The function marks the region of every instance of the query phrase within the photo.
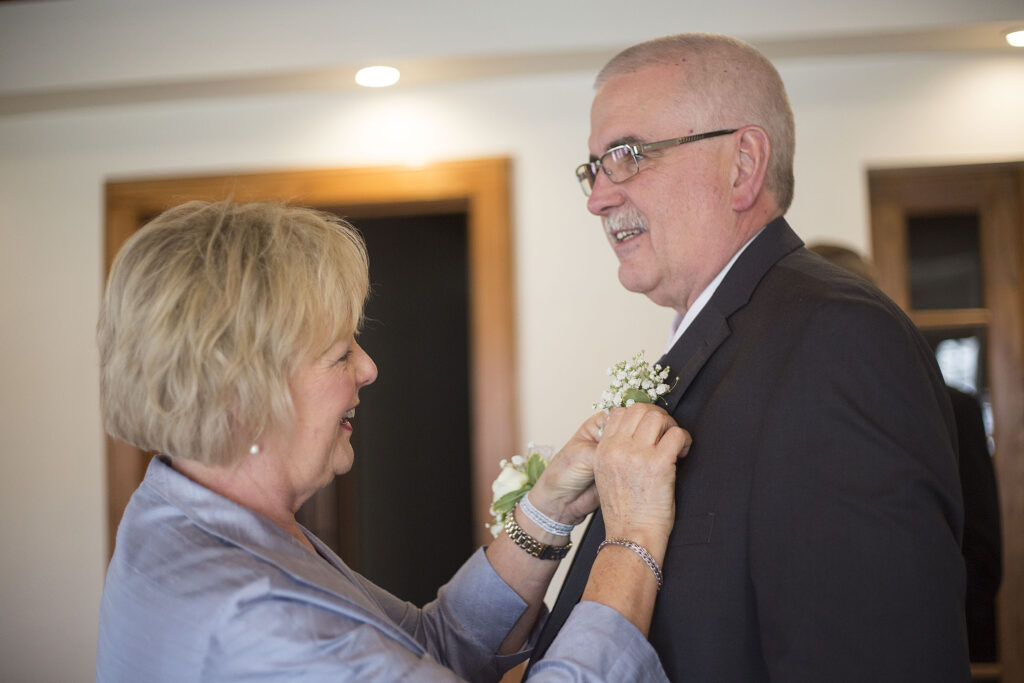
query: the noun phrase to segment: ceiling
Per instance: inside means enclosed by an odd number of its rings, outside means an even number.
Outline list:
[[[838,3],[824,9],[805,0],[776,0],[769,8],[760,0],[736,0],[727,17],[718,9],[667,0],[633,0],[627,18],[621,2],[562,0],[556,3],[522,0],[514,6],[441,0],[428,3],[394,0],[343,3],[332,0],[292,0],[286,12],[273,0],[180,0],[175,3],[135,0],[0,0],[0,116],[74,108],[291,91],[356,88],[352,74],[367,63],[389,63],[402,69],[401,88],[448,81],[563,72],[595,73],[610,56],[629,44],[675,30],[713,30],[748,39],[774,60],[830,58],[872,54],[957,52],[983,55],[1016,54],[1003,39],[1008,30],[1024,28],[1023,0],[902,0],[897,4],[881,0],[860,0],[854,9]]]

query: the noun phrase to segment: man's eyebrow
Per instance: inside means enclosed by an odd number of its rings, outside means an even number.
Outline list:
[[[640,143],[641,139],[633,135],[629,135],[611,141],[605,149],[605,153],[613,148],[624,145],[635,145]],[[591,154],[590,159],[591,162],[597,161],[598,157]]]

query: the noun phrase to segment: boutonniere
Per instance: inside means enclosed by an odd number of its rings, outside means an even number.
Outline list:
[[[508,515],[519,501],[534,486],[552,456],[552,449],[548,446],[536,446],[532,443],[527,445],[527,456],[513,455],[510,460],[502,459],[499,464],[501,470],[498,476],[492,484],[493,499],[490,509],[495,521],[489,527],[493,536],[497,537],[504,526]]]
[[[657,364],[650,366],[644,356],[643,350],[629,360],[620,362],[608,368],[607,373],[611,378],[610,387],[601,395],[601,400],[592,407],[607,411],[616,407],[627,407],[637,402],[653,403],[669,392],[674,386],[667,385],[670,369]],[[527,457],[516,455],[500,461],[500,473],[492,484],[493,498],[490,509],[495,522],[487,526],[496,538],[503,528],[508,515],[538,480],[552,456],[552,449],[547,446],[527,445]]]
[[[649,365],[645,358],[645,352],[642,350],[629,360],[620,362],[608,368],[607,373],[611,378],[609,388],[603,392],[599,401],[593,404],[593,408],[607,411],[616,407],[628,407],[634,403],[653,403],[671,391],[675,384],[671,386],[666,383],[671,368],[659,364]]]

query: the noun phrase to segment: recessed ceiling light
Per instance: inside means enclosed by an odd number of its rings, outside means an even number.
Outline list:
[[[397,68],[386,66],[371,66],[359,70],[356,74],[355,79],[356,83],[365,87],[385,87],[393,85],[399,80],[400,74]]]
[[[1009,32],[1006,35],[1006,40],[1009,45],[1016,47],[1024,47],[1024,30],[1019,30],[1015,31]]]

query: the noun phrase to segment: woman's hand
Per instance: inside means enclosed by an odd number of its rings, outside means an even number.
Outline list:
[[[674,523],[676,466],[678,458],[686,454],[692,442],[689,433],[679,427],[665,411],[650,404],[635,404],[627,408],[612,409],[593,459],[593,467],[608,539],[624,539],[643,547],[659,568],[664,562],[668,537]],[[581,600],[603,603],[616,610],[634,624],[644,635],[648,634],[661,578],[643,557],[630,547],[610,545],[601,550],[594,562]]]
[[[662,554],[675,518],[675,484],[677,459],[688,452],[693,439],[664,410],[654,405],[637,403],[628,408],[611,410],[592,461],[608,538],[627,538],[648,548],[653,553]]]
[[[602,411],[587,419],[559,452],[552,459],[529,494],[531,503],[547,516],[560,523],[577,524],[588,514],[596,509],[598,503],[597,492],[594,486],[593,457],[601,437],[601,429],[608,416]]]

